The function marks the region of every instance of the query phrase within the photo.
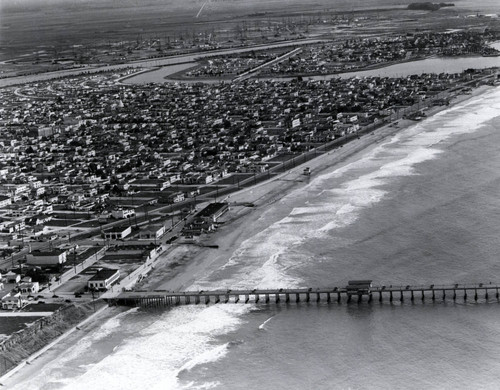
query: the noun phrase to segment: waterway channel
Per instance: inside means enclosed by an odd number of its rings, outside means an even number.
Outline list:
[[[302,77],[305,80],[329,80],[334,78],[371,77],[404,77],[415,74],[434,73],[460,73],[470,68],[483,69],[494,67],[500,67],[500,57],[470,56],[472,57],[455,57],[441,58],[435,57],[422,60],[400,63],[374,69],[336,74],[309,76]],[[180,64],[162,67],[156,70],[139,74],[125,80],[127,84],[162,83],[170,81],[193,83],[197,82],[208,83],[218,83],[224,81],[220,79],[199,79],[183,80],[169,79],[168,77],[183,70],[188,69],[196,65],[195,61],[184,64]],[[278,80],[286,82],[297,78],[295,77],[263,77],[258,80]],[[500,42],[491,45],[496,48],[500,48]]]

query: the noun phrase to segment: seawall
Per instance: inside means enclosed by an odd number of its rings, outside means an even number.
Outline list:
[[[79,323],[87,317],[93,312],[93,308],[91,304],[76,305],[77,304],[70,304],[59,309],[49,316],[36,320],[32,325],[13,334],[0,344],[0,376],[2,376],[20,363],[42,348],[72,327]]]

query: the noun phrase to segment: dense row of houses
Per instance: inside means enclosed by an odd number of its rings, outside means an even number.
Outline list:
[[[426,32],[393,36],[384,36],[376,38],[363,38],[341,42],[322,43],[306,47],[300,55],[274,65],[264,70],[263,74],[274,75],[286,75],[329,74],[357,70],[365,67],[381,65],[392,62],[413,60],[430,56],[461,56],[473,54],[498,55],[500,52],[488,46],[488,42],[499,39],[499,33],[492,31],[463,31],[448,32]]]
[[[273,166],[273,160],[283,154],[301,154],[321,144],[357,131],[361,127],[381,122],[402,107],[410,106],[475,77],[474,71],[460,74],[429,74],[397,78],[380,77],[284,82],[269,80],[253,80],[227,85],[208,84],[116,85],[112,76],[101,74],[88,77],[82,87],[82,78],[65,78],[57,81],[41,82],[24,87],[32,91],[33,95],[24,95],[14,88],[0,90],[0,242],[14,240],[22,231],[26,237],[44,235],[43,227],[54,218],[54,207],[96,215],[111,215],[115,218],[131,218],[121,210],[112,210],[110,198],[149,198],[148,202],[179,203],[187,197],[195,197],[203,186],[211,185],[235,173],[253,174],[263,172]],[[413,45],[418,40],[430,40],[438,45],[445,39],[457,40],[454,34],[434,35],[413,36]],[[462,36],[461,41],[476,42],[476,35]],[[348,42],[349,47],[364,47],[361,42]],[[115,237],[123,237],[125,233],[119,231]]]

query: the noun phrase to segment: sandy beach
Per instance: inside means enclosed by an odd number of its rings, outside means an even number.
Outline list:
[[[175,248],[168,254],[168,261],[164,262],[162,267],[158,268],[141,284],[140,289],[161,289],[174,291],[187,290],[199,279],[211,271],[222,267],[244,240],[260,232],[263,228],[256,223],[263,213],[290,191],[305,186],[309,180],[302,173],[305,166],[311,167],[312,175],[318,176],[322,172],[335,168],[339,168],[359,158],[361,153],[368,153],[381,142],[391,136],[417,123],[409,120],[399,120],[397,125],[389,124],[348,143],[342,147],[323,154],[318,157],[258,185],[242,190],[230,195],[228,201],[230,205],[246,202],[253,203],[256,207],[230,206],[230,211],[225,217],[225,223],[215,232],[207,236],[204,240],[208,243],[219,245],[218,249],[182,245]],[[484,86],[474,90],[471,95],[459,95],[451,101],[449,106],[432,107],[424,111],[430,117],[457,104],[473,98],[492,88]],[[221,280],[221,288],[232,288],[227,286]]]
[[[340,168],[369,152],[381,142],[394,134],[415,124],[415,122],[407,120],[400,120],[397,125],[391,124],[378,129],[332,151],[325,153],[310,161],[287,172],[274,177],[253,187],[231,194],[227,200],[230,204],[230,210],[224,217],[224,222],[217,231],[203,238],[202,242],[217,244],[219,248],[215,249],[186,244],[176,245],[165,253],[153,272],[137,288],[144,289],[187,290],[210,271],[221,268],[245,239],[253,236],[265,228],[257,223],[260,217],[285,195],[290,191],[307,185],[308,177],[302,174],[305,165],[309,166],[314,177],[324,171]],[[78,332],[74,332],[6,380],[0,380],[2,384],[8,386],[22,381],[40,370],[60,353],[75,344],[81,337],[94,331],[106,320],[122,312],[124,308],[109,308],[84,326]],[[475,89],[471,95],[460,95],[452,100],[450,106],[431,107],[424,112],[429,117],[454,105],[477,96],[492,88],[486,86]],[[254,208],[235,205],[244,202],[254,203]],[[230,288],[221,280],[221,288]]]

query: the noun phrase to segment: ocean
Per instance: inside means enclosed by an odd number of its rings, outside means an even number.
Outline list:
[[[486,302],[481,296],[478,302],[429,301],[337,304],[302,303],[277,306],[235,304],[179,307],[168,310],[131,309],[114,317],[76,343],[26,382],[20,383],[13,389],[149,389],[472,389],[497,389],[500,385],[500,305],[493,296]],[[342,165],[313,175],[309,181],[280,199],[259,218],[257,232],[241,244],[224,266],[200,279],[191,288],[246,287],[314,287],[341,286],[351,279],[371,279],[380,284],[439,284],[500,281],[500,92],[498,88],[442,112],[385,140]]]

